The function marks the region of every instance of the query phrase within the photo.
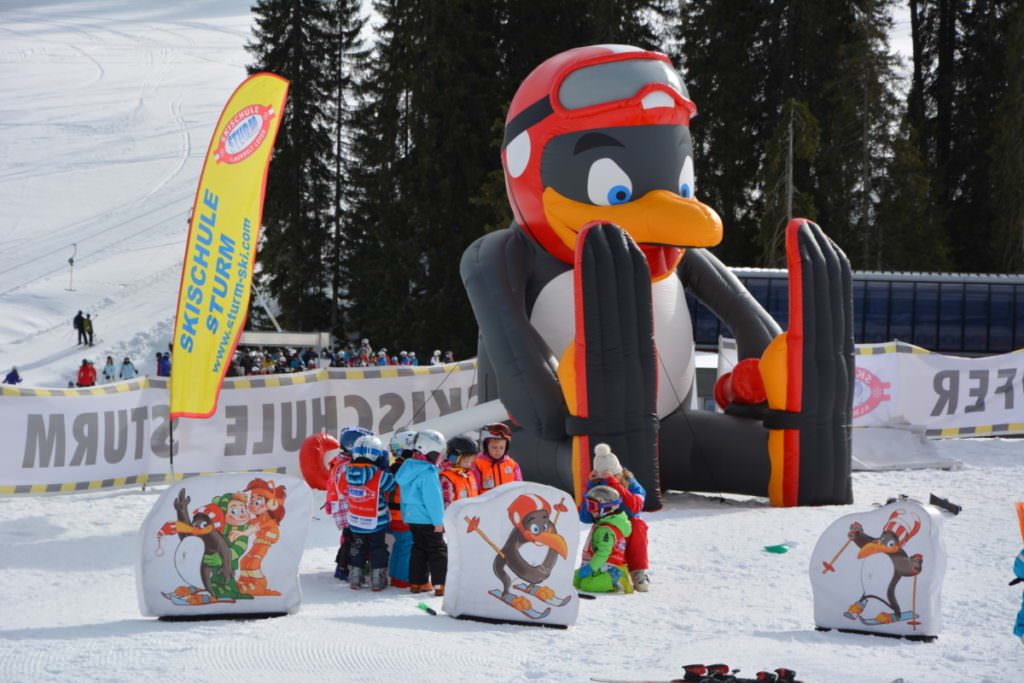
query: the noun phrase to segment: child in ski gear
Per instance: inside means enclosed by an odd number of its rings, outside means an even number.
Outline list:
[[[481,442],[482,452],[476,457],[470,470],[476,482],[478,490],[481,494],[505,483],[523,480],[522,472],[517,462],[508,455],[511,439],[511,429],[505,423],[495,423],[484,426],[481,431]]]
[[[387,495],[391,518],[389,525],[389,533],[393,539],[389,564],[390,584],[399,588],[410,588],[410,562],[413,539],[411,529],[401,516],[401,487],[396,485]],[[389,469],[394,475],[411,454],[416,432],[405,429],[396,431],[389,446],[392,454],[392,462]]]
[[[1014,566],[1014,571],[1015,579],[1012,580],[1009,585],[1014,585],[1024,581],[1024,549],[1022,549],[1015,559]],[[1024,641],[1024,596],[1022,596],[1022,604],[1018,613],[1013,633]]]
[[[118,374],[119,379],[125,380],[134,378],[138,374],[136,369],[129,357],[125,357]]]
[[[108,356],[102,372],[104,382],[110,383],[115,381],[116,377],[116,369],[112,357]]]
[[[356,441],[352,450],[352,460],[345,469],[346,486],[345,491],[348,527],[352,533],[352,540],[348,558],[348,579],[351,589],[360,589],[364,582],[364,566],[369,560],[371,571],[369,583],[373,591],[383,590],[387,585],[388,553],[385,536],[390,520],[386,494],[395,487],[395,478],[387,469],[388,454],[379,438],[373,435],[365,435]]]
[[[617,491],[623,500],[623,508],[633,527],[626,546],[626,563],[629,568],[634,590],[646,593],[649,589],[648,533],[648,526],[640,515],[643,508],[646,491],[629,470],[623,469],[617,457],[607,444],[601,443],[595,446],[592,471],[585,488],[589,489],[598,485],[608,485]],[[590,523],[594,521],[585,505],[580,510],[581,522]]]
[[[584,503],[594,521],[592,528],[583,552],[583,565],[575,572],[574,586],[589,592],[632,592],[632,586],[626,565],[625,548],[632,529],[631,523],[622,507],[623,501],[618,491],[607,485],[597,485],[587,491]]]
[[[442,464],[440,473],[444,505],[446,509],[453,501],[477,496],[479,493],[475,479],[471,474],[469,470],[479,450],[475,440],[465,435],[460,435],[454,437],[447,442],[447,460]]]
[[[83,359],[81,366],[79,368],[77,378],[77,387],[90,387],[96,384],[96,372],[94,366],[87,359]]]
[[[348,560],[352,537],[348,525],[347,502],[345,494],[346,482],[345,471],[352,458],[352,449],[358,439],[372,433],[368,430],[356,426],[342,428],[339,435],[339,452],[329,463],[328,484],[325,503],[328,512],[334,519],[337,527],[341,532],[339,539],[339,548],[336,554],[335,578],[343,581],[348,580]]]
[[[444,595],[444,584],[447,571],[447,548],[443,535],[444,504],[437,464],[443,456],[446,449],[445,437],[437,430],[425,430],[417,433],[411,455],[399,468],[396,478],[401,489],[401,512],[403,520],[409,525],[413,538],[410,566],[411,593],[427,592],[433,588],[437,596]]]

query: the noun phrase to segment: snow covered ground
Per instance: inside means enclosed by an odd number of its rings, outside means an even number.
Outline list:
[[[119,361],[129,354],[141,372],[155,375],[154,356],[169,344],[190,210],[210,135],[227,97],[244,78],[251,21],[248,0],[89,2],[3,0],[0,5],[0,205],[3,209],[0,236],[0,370],[16,364],[27,386],[66,386],[84,357],[101,366],[107,354]],[[97,339],[93,349],[80,348],[70,321],[79,309],[92,314]],[[67,261],[74,256],[73,273]]]
[[[748,673],[787,665],[807,681],[1024,681],[1024,646],[1009,633],[1021,592],[1006,586],[1020,542],[1011,502],[1024,497],[1024,443],[1010,439],[942,442],[940,453],[963,461],[961,470],[855,474],[855,506],[775,510],[759,499],[672,493],[665,510],[651,515],[652,593],[584,601],[577,625],[565,631],[483,624],[429,616],[415,609],[416,597],[392,590],[377,594],[350,591],[331,577],[338,532],[328,517],[315,518],[300,567],[305,602],[299,614],[273,620],[167,623],[139,616],[133,575],[137,530],[160,491],[131,489],[80,494],[0,498],[0,681],[267,680],[587,681],[591,676],[664,679],[679,676],[682,663],[724,661]],[[153,374],[152,356],[168,344],[189,212],[210,132],[228,94],[244,77],[251,0],[132,1],[0,0],[0,200],[4,219],[0,239],[0,370],[17,364],[29,386],[65,386],[82,357],[133,356],[142,371]],[[816,539],[834,519],[901,493],[925,500],[931,491],[965,506],[961,516],[947,516],[944,536],[949,555],[943,598],[945,627],[936,643],[918,643],[814,630],[808,563]],[[78,309],[94,314],[99,342],[86,354],[76,343],[70,320]],[[798,542],[788,554],[774,555],[761,548],[784,541]],[[72,282],[67,259],[75,256]]]
[[[377,594],[353,591],[331,577],[338,535],[331,518],[315,517],[300,568],[304,600],[299,614],[270,620],[167,623],[139,616],[132,568],[137,555],[137,532],[159,491],[134,489],[72,495],[0,498],[0,681],[199,680],[293,681],[319,679],[354,681],[587,681],[592,676],[663,680],[681,675],[681,664],[725,662],[747,673],[784,666],[795,669],[803,681],[864,682],[1024,681],[1024,646],[1010,633],[1022,591],[1006,586],[1021,543],[1011,501],[1023,497],[1024,459],[1020,440],[943,441],[941,454],[962,460],[962,470],[854,474],[855,506],[773,509],[763,500],[678,493],[670,495],[665,510],[649,515],[653,583],[650,594],[607,596],[581,603],[578,624],[565,630],[486,624],[428,615],[415,608],[420,597],[392,589]],[[808,566],[815,541],[833,520],[900,493],[926,500],[931,491],[964,506],[960,516],[944,515],[944,540],[949,556],[942,598],[944,627],[937,641],[927,643],[815,630]],[[797,546],[782,556],[763,551],[762,546],[795,540]],[[440,611],[441,598],[426,601]]]

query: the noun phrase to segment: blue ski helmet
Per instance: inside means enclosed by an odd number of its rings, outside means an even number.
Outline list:
[[[356,426],[343,427],[338,439],[342,452],[347,455],[351,456],[353,452],[352,450],[357,440],[364,436],[372,435],[372,431]]]

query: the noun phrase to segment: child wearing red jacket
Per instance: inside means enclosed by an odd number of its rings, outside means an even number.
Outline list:
[[[634,589],[640,592],[649,591],[648,560],[648,526],[640,516],[644,503],[646,491],[629,470],[623,469],[617,457],[606,443],[595,445],[592,472],[586,486],[587,490],[599,485],[611,486],[622,497],[623,507],[632,525],[632,532],[627,539],[626,558]],[[594,519],[585,505],[580,510],[581,522],[593,523]]]

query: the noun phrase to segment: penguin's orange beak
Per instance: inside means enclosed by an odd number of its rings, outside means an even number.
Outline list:
[[[215,528],[211,526],[203,528],[196,527],[179,521],[175,522],[177,533],[182,533],[199,536],[208,534]]]
[[[528,541],[542,544],[554,550],[565,559],[567,559],[567,544],[564,538],[560,535],[552,531],[544,531],[535,535],[527,533],[526,537]]]
[[[875,541],[866,544],[861,548],[858,554],[858,559],[862,559],[878,553],[891,554],[897,552],[900,548],[899,544],[891,546]]]
[[[640,247],[713,247],[721,242],[723,231],[721,219],[713,209],[693,198],[686,198],[668,190],[655,190],[634,201],[616,205],[598,206],[569,199],[550,186],[543,192],[543,203],[546,217],[555,234],[571,250],[575,250],[576,237],[585,225],[597,221],[615,224],[627,232]]]

